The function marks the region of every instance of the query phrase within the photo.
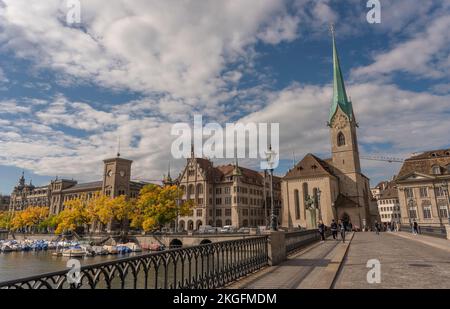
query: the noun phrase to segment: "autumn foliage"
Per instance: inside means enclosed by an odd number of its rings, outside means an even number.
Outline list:
[[[181,201],[182,191],[176,186],[169,186],[163,187],[153,184],[149,184],[142,188],[138,199],[130,199],[123,195],[113,198],[98,193],[92,197],[82,196],[64,202],[63,210],[57,215],[49,215],[48,207],[32,207],[13,213],[0,213],[0,227],[16,231],[32,231],[53,230],[58,233],[73,231],[80,227],[90,227],[95,223],[100,223],[105,226],[113,221],[119,223],[122,231],[126,230],[129,226],[146,231],[152,231],[157,230],[176,219],[177,215],[182,216],[187,215],[192,211],[193,201]]]

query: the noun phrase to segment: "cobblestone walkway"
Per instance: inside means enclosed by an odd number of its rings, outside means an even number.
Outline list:
[[[402,237],[389,233],[381,233],[379,236],[374,233],[356,233],[350,246],[347,257],[344,261],[342,269],[336,280],[335,288],[450,288],[450,255],[448,251],[414,240]],[[381,283],[377,284],[369,284],[366,279],[369,269],[365,265],[369,259],[378,259],[381,264]]]

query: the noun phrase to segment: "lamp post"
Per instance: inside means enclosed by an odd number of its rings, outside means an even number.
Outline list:
[[[320,188],[317,188],[317,207],[319,211],[319,220],[322,221],[322,216],[320,202],[321,192]]]
[[[271,225],[270,227],[272,231],[276,231],[277,229],[277,218],[275,214],[274,204],[273,189],[273,174],[274,158],[276,154],[272,149],[271,144],[269,148],[270,149],[266,153],[267,166],[269,167],[270,175],[270,187],[271,207]]]

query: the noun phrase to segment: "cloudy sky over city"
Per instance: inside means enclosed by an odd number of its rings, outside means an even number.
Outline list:
[[[450,127],[450,1],[384,0],[381,4],[381,24],[368,24],[366,0],[333,1],[329,0],[234,0],[230,1],[214,0],[155,1],[143,0],[81,0],[81,24],[67,24],[67,0],[0,0],[0,192],[9,194],[24,169],[27,179],[36,184],[45,184],[56,176],[86,181],[101,179],[102,159],[116,155],[119,137],[122,156],[134,159],[132,179],[161,180],[171,158],[172,124],[179,122],[192,122],[193,114],[202,114],[207,121],[216,121],[222,124],[233,121],[279,122],[281,163],[276,172],[282,176],[292,165],[293,155],[298,160],[309,152],[324,158],[330,157],[329,133],[326,125],[332,94],[332,55],[329,23],[335,23],[337,43],[348,94],[352,99],[359,128],[358,135],[361,154],[406,158],[415,152],[450,147],[449,135]],[[393,177],[401,164],[362,160],[363,169],[373,185],[380,180]],[[183,166],[184,160],[172,160],[172,172],[175,176]],[[257,168],[260,161],[253,160],[242,163]]]

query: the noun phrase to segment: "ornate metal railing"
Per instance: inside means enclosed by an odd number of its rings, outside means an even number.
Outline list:
[[[245,239],[228,241],[160,252],[119,259],[114,261],[85,266],[80,268],[79,280],[77,284],[68,282],[67,270],[0,283],[0,289],[122,289],[126,288],[137,289],[204,289],[219,288],[261,268],[268,264],[268,240],[266,236]]]
[[[320,239],[320,235],[317,229],[312,230],[306,230],[302,231],[288,232],[285,234],[286,250],[287,255],[291,254]]]

